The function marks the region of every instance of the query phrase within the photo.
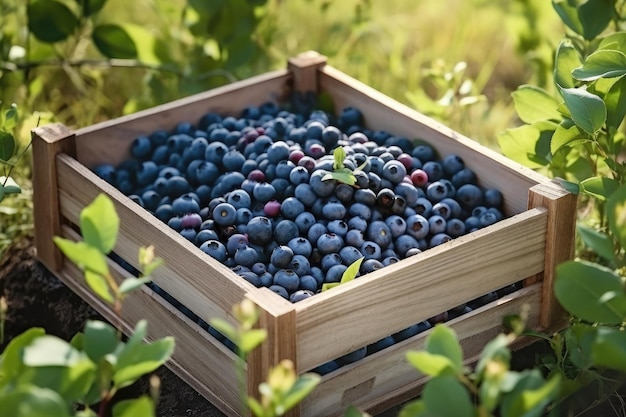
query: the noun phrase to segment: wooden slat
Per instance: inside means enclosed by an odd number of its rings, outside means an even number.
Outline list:
[[[521,213],[527,208],[527,190],[535,184],[547,182],[547,178],[489,149],[434,120],[390,98],[330,66],[326,65],[320,71],[320,89],[330,94],[333,99],[336,112],[347,106],[355,106],[363,112],[367,125],[373,129],[382,130],[411,139],[420,138],[430,142],[442,155],[457,154],[463,158],[467,166],[475,171],[480,183],[485,186],[499,189],[504,195],[505,210],[509,215]]]
[[[293,75],[293,90],[305,93],[308,92],[315,92],[319,91],[318,82],[319,69],[326,64],[326,57],[314,51],[309,51],[300,54],[288,60],[288,68]]]
[[[544,282],[540,324],[544,328],[555,326],[559,327],[566,318],[562,309],[555,297],[553,289],[556,267],[561,263],[573,258],[575,243],[575,225],[577,209],[577,196],[569,192],[554,182],[539,184],[529,189],[529,207],[546,207],[548,216],[548,226],[545,237],[546,247],[545,266],[541,278]]]
[[[206,332],[146,286],[142,290],[129,294],[122,307],[122,330],[126,335],[130,334],[139,320],[148,319],[148,342],[167,336],[174,336],[176,344],[175,350],[171,359],[166,365],[185,380],[228,416],[237,416],[236,408],[241,401],[236,366],[246,368],[246,364],[240,361],[238,357]],[[72,262],[66,262],[64,268],[57,273],[57,277],[113,324],[118,323],[119,319],[110,306],[97,297],[86,285],[83,274]],[[117,264],[109,261],[110,271],[119,282],[127,273]],[[79,235],[68,227],[63,227],[63,237],[73,240],[80,239]],[[185,369],[186,373],[178,373]],[[193,379],[188,379],[190,373]]]
[[[260,308],[260,315],[257,327],[267,330],[267,338],[261,345],[251,352],[248,358],[248,394],[260,400],[258,389],[259,384],[266,381],[271,368],[277,365],[283,360],[289,360],[297,367],[297,359],[295,321],[296,321],[294,305],[281,297],[278,297],[265,287],[260,290],[250,293],[246,296]],[[296,417],[300,415],[300,409],[297,405],[284,416],[291,417]]]
[[[108,195],[113,201],[120,220],[120,229],[117,243],[114,252],[125,255],[125,261],[138,268],[137,254],[140,246],[155,245],[156,255],[164,259],[165,265],[153,273],[154,282],[206,321],[217,316],[233,321],[231,309],[234,304],[241,302],[247,292],[257,290],[254,286],[237,276],[225,266],[202,252],[190,242],[115,189],[74,159],[64,155],[59,155],[57,164],[62,215],[78,225],[80,210],[91,202],[100,192]]]
[[[160,129],[170,130],[180,122],[187,121],[195,124],[201,116],[210,111],[214,111],[226,115],[238,115],[248,105],[259,105],[267,101],[284,100],[287,93],[287,84],[292,75],[284,68],[207,91],[122,117],[83,128],[76,131],[77,139],[77,159],[87,167],[92,168],[98,164],[107,162],[116,165],[129,157],[130,144],[136,136],[149,134]]]
[[[51,124],[32,130],[33,166],[33,176],[32,181],[33,185],[34,225],[35,232],[34,239],[37,256],[48,269],[55,271],[61,269],[63,263],[61,253],[53,242],[53,237],[59,235],[61,230],[61,218],[59,214],[59,199],[57,190],[56,155],[62,153],[75,154],[75,136],[71,131],[61,124]]]
[[[303,371],[352,351],[484,294],[518,281],[543,270],[547,213],[540,209],[533,209],[480,230],[453,240],[323,293],[297,303],[297,331],[299,370]],[[324,337],[331,331],[339,337]]]
[[[341,416],[346,407],[352,404],[375,415],[393,406],[414,398],[419,392],[427,379],[416,371],[405,359],[406,351],[423,349],[423,344],[430,331],[427,331],[325,376],[314,392],[302,402],[302,417],[322,417]],[[501,331],[502,318],[506,315],[520,313],[523,305],[531,306],[528,326],[534,327],[538,324],[541,286],[537,284],[518,291],[468,314],[446,323],[455,330],[463,347],[466,365],[475,362],[484,345]]]

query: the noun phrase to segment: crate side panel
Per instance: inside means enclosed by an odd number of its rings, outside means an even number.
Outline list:
[[[424,342],[430,331],[427,331],[332,373],[324,377],[321,383],[312,394],[302,402],[302,417],[335,416],[343,415],[345,408],[352,404],[375,415],[386,409],[415,397],[427,379],[415,370],[406,360],[406,351],[423,349]],[[527,324],[532,327],[538,324],[541,287],[538,283],[520,290],[464,316],[446,323],[456,331],[464,351],[466,362],[471,362],[480,352],[486,343],[501,331],[502,317],[509,314],[519,314],[525,304],[531,308]]]
[[[320,89],[332,96],[336,112],[348,106],[355,106],[363,112],[366,123],[371,129],[382,130],[411,139],[421,138],[432,144],[441,155],[456,154],[462,157],[468,167],[475,171],[482,186],[499,189],[504,195],[505,210],[509,215],[520,213],[527,209],[529,188],[536,184],[548,181],[548,179],[533,171],[470,139],[424,115],[392,99],[328,65],[321,70],[320,81]]]
[[[120,230],[117,243],[114,251],[134,267],[138,267],[137,255],[140,246],[155,245],[156,255],[164,259],[164,266],[156,270],[153,276],[154,282],[200,317],[207,320],[216,316],[233,320],[231,310],[233,305],[243,300],[245,293],[256,288],[235,275],[227,267],[201,252],[191,243],[108,184],[72,158],[61,155],[59,159],[58,169],[61,214],[74,224],[79,224],[80,210],[90,203],[100,193],[105,193],[112,199],[120,219]]]
[[[233,416],[237,415],[233,410],[240,402],[240,382],[237,377],[236,366],[247,367],[236,355],[151,290],[146,286],[140,290],[130,294],[124,302],[122,309],[122,322],[123,332],[128,335],[140,319],[148,319],[148,340],[152,341],[167,336],[174,336],[176,344],[171,361],[165,365],[173,369],[185,369],[195,378],[189,382],[206,397],[222,410],[225,414]],[[72,262],[66,262],[65,268],[57,275],[65,284],[93,307],[108,320],[114,324],[118,319],[111,307],[96,296],[86,284],[82,272]],[[126,275],[124,269],[112,261],[108,263],[113,276],[119,283]],[[78,234],[65,226],[63,236],[72,240],[80,239]]]
[[[427,319],[489,292],[519,281],[530,275],[540,272],[544,266],[546,221],[547,217],[545,210],[533,209],[421,253],[306,300],[296,303],[299,370],[306,370],[385,337],[409,326]],[[334,340],[332,344],[319,335],[328,334],[328,329],[343,336]]]
[[[159,129],[172,130],[179,122],[187,121],[195,124],[206,112],[213,111],[221,114],[237,116],[247,105],[259,105],[267,101],[281,101],[287,98],[291,76],[286,70],[278,70],[194,95],[109,121],[78,130],[76,139],[77,159],[90,168],[101,163],[118,164],[130,156],[130,144],[135,137],[149,134]]]

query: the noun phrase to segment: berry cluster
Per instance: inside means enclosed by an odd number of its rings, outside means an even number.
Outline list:
[[[171,131],[160,130],[133,140],[131,158],[115,167],[105,163],[94,168],[96,173],[208,254],[257,287],[265,286],[292,302],[298,302],[320,291],[324,283],[339,282],[349,266],[361,260],[358,277],[503,219],[502,194],[498,190],[480,188],[475,174],[458,155],[440,156],[430,144],[366,128],[362,113],[355,107],[344,108],[336,118],[324,111],[303,105],[282,106],[272,102],[246,107],[238,117],[208,112],[196,123],[181,122]],[[431,325],[426,321],[395,335],[395,341]],[[383,348],[386,340],[369,349]]]

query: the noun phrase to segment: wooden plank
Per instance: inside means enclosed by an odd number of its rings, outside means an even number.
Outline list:
[[[304,371],[359,348],[477,297],[525,278],[542,270],[544,266],[545,240],[547,213],[540,209],[533,209],[421,253],[306,300],[296,303],[299,371]],[[330,343],[327,335],[330,328],[334,334],[342,335]]]
[[[529,207],[543,207],[547,209],[548,219],[547,229],[545,238],[546,244],[545,266],[541,278],[543,282],[543,293],[540,324],[544,328],[560,325],[566,319],[564,311],[556,299],[553,290],[556,268],[561,263],[573,258],[575,246],[575,232],[577,213],[577,196],[572,194],[556,183],[552,182],[544,184],[539,184],[529,189]]]
[[[319,69],[323,67],[326,63],[326,57],[315,51],[306,51],[288,60],[288,68],[293,74],[293,90],[304,93],[309,92],[315,92],[319,91],[318,80]]]
[[[281,297],[277,297],[267,287],[245,295],[258,306],[261,312],[257,326],[267,331],[267,339],[248,356],[248,395],[260,399],[258,390],[259,384],[267,380],[270,369],[277,365],[283,360],[290,360],[297,369],[297,357],[295,324],[296,320],[294,305]],[[299,404],[284,415],[288,417],[296,417],[300,415]]]
[[[53,242],[53,237],[59,235],[61,231],[61,225],[59,211],[59,199],[57,191],[56,156],[61,153],[75,154],[75,137],[72,131],[61,124],[52,124],[41,127],[32,130],[33,165],[32,180],[33,187],[34,223],[35,234],[34,239],[37,256],[48,269],[56,271],[63,267],[62,254]]]
[[[241,401],[239,394],[236,366],[247,367],[235,354],[146,286],[140,291],[130,294],[123,304],[121,329],[126,335],[130,334],[138,321],[142,319],[148,319],[148,332],[147,341],[152,341],[167,336],[173,336],[177,344],[172,358],[166,365],[175,372],[187,369],[187,373],[179,374],[210,401],[228,416],[237,416],[236,408]],[[61,281],[88,303],[110,322],[114,324],[119,322],[119,318],[109,305],[96,296],[85,283],[83,273],[72,262],[66,262],[64,268],[56,274]],[[118,282],[126,275],[125,271],[118,265],[111,261],[109,264],[111,273]],[[78,234],[66,226],[63,230],[63,236],[69,239],[76,240],[80,239]],[[194,378],[186,380],[190,373]]]
[[[522,213],[527,207],[527,190],[535,184],[547,182],[547,178],[470,139],[434,120],[392,99],[330,66],[326,65],[322,68],[319,80],[320,89],[330,94],[337,111],[347,106],[355,106],[363,112],[367,125],[373,129],[382,130],[411,139],[420,138],[430,142],[442,155],[457,154],[462,157],[468,167],[475,171],[480,183],[486,187],[497,188],[503,193],[505,210],[508,215]]]
[[[107,162],[116,165],[129,157],[130,144],[136,136],[149,134],[159,129],[172,130],[179,122],[188,121],[195,124],[205,113],[212,111],[228,115],[238,115],[248,105],[258,105],[268,101],[284,100],[288,90],[288,82],[292,75],[285,69],[270,72],[218,88],[177,100],[142,111],[77,130],[76,135],[77,159],[87,167],[92,168],[98,164]]]
[[[247,292],[257,290],[254,286],[234,274],[229,268],[205,254],[188,241],[96,175],[74,159],[61,154],[57,163],[61,206],[61,214],[74,224],[78,224],[80,210],[91,202],[100,192],[108,195],[112,200],[120,219],[120,229],[117,243],[114,252],[124,255],[124,259],[135,267],[139,267],[137,257],[139,247],[154,245],[158,256],[164,259],[165,265],[154,273],[154,282],[200,317],[206,320],[216,317],[221,317],[234,322],[231,311],[233,305],[241,301]]]
[[[427,379],[416,371],[406,360],[406,351],[423,349],[424,342],[430,331],[427,331],[325,376],[314,392],[302,402],[302,417],[318,417],[341,416],[346,407],[352,404],[375,415],[391,407],[409,400],[417,395]],[[469,364],[475,361],[485,344],[501,331],[502,318],[506,315],[519,313],[524,305],[531,306],[528,324],[532,328],[538,324],[541,293],[541,286],[537,284],[504,297],[470,313],[445,323],[456,331],[464,351],[465,363]]]

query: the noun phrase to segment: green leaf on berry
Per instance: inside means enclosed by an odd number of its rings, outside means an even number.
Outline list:
[[[342,276],[340,283],[342,284],[351,281],[356,278],[357,275],[360,269],[360,267],[363,261],[364,257],[361,257],[355,261],[350,265],[348,267],[343,273]]]

